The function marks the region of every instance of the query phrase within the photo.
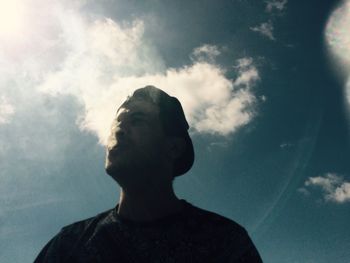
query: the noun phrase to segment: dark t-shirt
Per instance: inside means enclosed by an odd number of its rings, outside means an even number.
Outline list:
[[[150,222],[134,222],[120,217],[117,213],[117,208],[109,210],[94,217],[66,226],[45,246],[36,259],[34,263],[47,262],[53,263],[64,262],[119,262],[123,263],[130,262],[239,262],[247,262],[258,263],[262,261],[255,247],[244,228],[233,221],[217,214],[198,208],[183,200],[184,206],[181,212]]]

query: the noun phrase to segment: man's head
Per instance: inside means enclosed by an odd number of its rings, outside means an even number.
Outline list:
[[[163,165],[171,168],[172,177],[181,175],[187,172],[192,166],[194,159],[194,153],[192,143],[188,133],[189,127],[184,115],[180,102],[163,91],[152,86],[146,86],[135,91],[120,107],[117,112],[117,115],[113,123],[111,134],[109,138],[107,147],[106,170],[108,174],[117,179],[119,173],[136,173],[144,170],[151,172],[164,168]]]

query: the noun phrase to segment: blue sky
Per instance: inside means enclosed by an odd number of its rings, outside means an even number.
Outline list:
[[[175,188],[178,196],[200,207],[219,213],[236,221],[247,229],[266,263],[350,262],[349,220],[350,216],[350,133],[350,1],[298,1],[284,0],[250,1],[167,1],[81,0],[71,1],[17,0],[0,3],[0,262],[31,262],[45,243],[65,225],[89,217],[115,206],[119,196],[119,186],[104,173],[104,142],[117,106],[135,89],[150,84],[163,89],[181,100],[190,125],[196,154],[195,166],[189,173],[175,180]]]

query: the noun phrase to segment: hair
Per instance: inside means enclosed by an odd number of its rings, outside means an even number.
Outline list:
[[[135,90],[133,94],[127,98],[127,100],[119,107],[126,107],[134,99],[147,101],[155,105],[159,108],[159,115],[160,119],[164,132],[167,136],[171,136],[183,138],[186,144],[186,148],[184,152],[180,157],[175,160],[174,165],[174,176],[179,176],[187,172],[192,167],[194,160],[194,151],[192,141],[188,133],[189,126],[186,120],[183,109],[180,102],[177,98],[171,96],[165,92],[153,86],[145,86],[145,87]]]

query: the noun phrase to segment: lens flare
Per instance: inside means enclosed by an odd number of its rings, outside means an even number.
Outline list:
[[[350,1],[348,0],[343,2],[343,4],[334,11],[331,15],[328,21],[325,32],[326,40],[331,52],[339,61],[347,66],[350,73]]]
[[[329,50],[331,54],[334,59],[335,65],[337,66],[336,70],[346,76],[347,81],[344,84],[345,94],[348,105],[349,115],[350,119],[350,0],[344,0],[339,7],[334,10],[331,15],[327,23],[325,30],[325,39]]]

